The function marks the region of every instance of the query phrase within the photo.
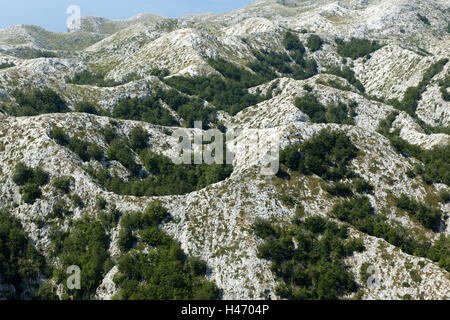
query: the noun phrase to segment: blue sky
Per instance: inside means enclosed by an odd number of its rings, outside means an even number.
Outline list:
[[[62,32],[66,32],[66,21],[70,15],[65,12],[69,5],[77,5],[80,7],[82,16],[99,16],[114,19],[125,19],[142,12],[147,13],[154,13],[169,17],[179,17],[188,14],[204,13],[208,12],[219,13],[230,11],[245,6],[252,2],[252,0],[124,0],[68,0],[2,0],[0,14],[0,28],[4,28],[10,26],[18,24],[25,24],[38,25],[52,31]]]

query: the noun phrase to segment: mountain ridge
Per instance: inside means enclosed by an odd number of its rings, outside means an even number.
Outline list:
[[[123,256],[146,253],[153,248],[143,242],[144,230],[132,230],[133,247],[123,250],[124,222],[130,211],[142,211],[150,204],[158,202],[172,215],[159,226],[176,240],[188,256],[202,258],[207,265],[206,279],[214,281],[225,299],[280,299],[283,282],[270,260],[262,258],[260,248],[265,242],[253,230],[259,218],[283,227],[294,221],[318,217],[349,229],[349,240],[361,241],[366,250],[352,252],[342,260],[346,270],[352,275],[357,287],[355,292],[342,294],[340,298],[385,299],[449,299],[450,293],[449,253],[432,246],[450,240],[450,230],[447,174],[450,115],[448,89],[450,40],[448,3],[444,1],[342,1],[258,0],[243,8],[217,15],[192,15],[174,19],[144,13],[121,21],[83,16],[81,31],[58,34],[37,27],[21,25],[0,30],[0,207],[19,219],[34,246],[56,270],[62,270],[64,254],[58,253],[58,237],[68,238],[78,222],[86,218],[101,219],[103,212],[118,218],[105,224],[107,259],[93,291],[85,293],[88,298],[111,299],[122,292]],[[177,139],[171,134],[180,129],[190,136],[217,127],[224,132],[243,131],[226,144],[235,154],[230,175],[207,170],[209,181],[180,193],[158,194],[162,188],[148,187],[147,177],[165,178],[155,168],[156,162],[173,157]],[[346,136],[358,151],[348,164],[349,170],[337,181],[293,167],[283,157],[290,147],[299,147],[305,157],[304,145],[325,130]],[[339,204],[366,196],[379,227],[373,232],[353,221],[345,221],[333,211]],[[26,189],[14,181],[18,163],[47,171],[49,182],[37,188],[41,195],[31,203],[25,202]],[[35,296],[32,284],[51,286],[59,299],[71,295],[59,277],[41,274],[37,279],[24,280],[19,299]],[[282,156],[279,175],[266,177],[259,172],[272,141],[279,139]],[[439,211],[442,221],[433,229],[398,200],[404,195],[417,202],[416,211],[426,215]],[[366,263],[376,266],[381,286],[368,286],[364,276]],[[0,271],[0,299],[18,293]],[[145,132],[143,148],[132,145],[138,128]],[[57,188],[59,180],[69,177],[68,194]],[[332,194],[343,185],[350,189],[351,197]],[[356,191],[363,180],[371,186],[372,192]],[[193,120],[203,120],[203,129],[193,129]],[[76,195],[82,199],[83,207],[73,200]],[[55,127],[63,131],[57,139]],[[101,210],[99,198],[107,202]]]

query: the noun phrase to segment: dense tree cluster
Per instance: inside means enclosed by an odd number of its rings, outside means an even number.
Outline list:
[[[16,65],[13,63],[4,62],[6,63],[1,63],[0,66],[0,70],[3,69],[14,67]]]
[[[276,292],[279,297],[284,299],[303,300],[319,299],[324,300],[332,300],[339,299],[358,290],[352,274],[344,264],[344,258],[356,251],[363,251],[364,247],[361,241],[349,239],[346,227],[340,227],[335,223],[320,217],[311,217],[304,219],[297,216],[287,226],[278,226],[266,220],[257,219],[252,227],[256,235],[264,240],[258,248],[258,257],[271,261],[271,268],[280,283],[276,288]]]
[[[143,121],[157,125],[170,126],[174,126],[178,124],[175,118],[170,113],[170,112],[162,107],[160,101],[155,96],[142,99],[136,98],[124,98],[120,99],[118,104],[113,108],[112,116],[116,118]]]
[[[312,34],[314,35],[310,35],[307,41],[307,47],[313,52],[319,51],[324,43],[324,41],[319,37],[321,36],[316,35]]]
[[[51,128],[49,136],[59,144],[63,146],[67,146],[70,150],[76,154],[85,162],[89,161],[93,159],[100,161],[104,158],[103,150],[95,143],[89,143],[83,140],[77,136],[69,137],[63,129],[59,127],[55,126]]]
[[[367,39],[351,38],[348,42],[341,39],[336,39],[337,49],[337,53],[343,57],[347,57],[350,58],[355,59],[366,56],[375,51],[383,47],[375,41],[371,41]]]
[[[22,226],[21,221],[12,216],[8,211],[1,209],[0,212],[0,274],[3,282],[13,285],[15,292],[5,293],[7,298],[16,299],[21,299],[21,296],[27,286],[37,281],[39,277],[46,273],[45,266],[45,259],[33,246]]]
[[[52,183],[55,188],[63,193],[67,194],[70,193],[70,189],[71,185],[74,181],[74,179],[73,177],[65,176],[61,176],[56,178],[55,178]]]
[[[88,299],[93,297],[97,288],[112,265],[108,254],[109,238],[106,233],[105,226],[96,218],[84,216],[82,219],[75,221],[74,226],[68,233],[63,233],[58,237],[53,238],[53,245],[54,251],[51,253],[59,258],[60,266],[55,273],[57,282],[63,284],[65,291],[64,299],[72,298],[75,299]],[[71,290],[66,287],[67,274],[67,268],[73,265],[80,267],[81,271],[81,290],[75,289]]]
[[[375,214],[375,211],[371,204],[369,199],[365,196],[359,196],[348,200],[344,200],[334,206],[332,210],[332,214],[339,219],[350,224],[360,231],[376,237],[384,239],[391,244],[400,248],[406,253],[428,258],[439,263],[440,266],[448,271],[450,270],[450,257],[448,253],[448,248],[450,244],[450,237],[441,235],[440,239],[433,244],[423,239],[417,239],[405,228],[388,221],[387,217],[381,214]]]
[[[176,165],[167,157],[153,153],[148,150],[141,151],[140,156],[149,174],[146,178],[133,177],[128,183],[115,176],[111,176],[108,171],[104,169],[97,171],[88,168],[88,172],[96,178],[97,182],[108,190],[118,194],[140,196],[158,196],[180,194],[185,194],[193,191],[202,189],[208,185],[221,181],[229,177],[233,170],[231,166],[227,165],[214,164],[210,165],[205,164],[195,165]]]
[[[333,66],[327,70],[327,73],[346,79],[347,81],[355,87],[361,92],[363,93],[365,92],[365,88],[361,82],[357,79],[353,70],[352,70],[348,67],[344,67],[342,68],[337,66]]]
[[[300,172],[304,174],[315,174],[321,177],[325,180],[330,180],[337,181],[351,174],[348,167],[352,159],[356,158],[358,150],[351,141],[344,133],[327,130],[323,130],[312,138],[299,146],[295,145],[290,146],[280,152],[280,162],[292,170]]]
[[[19,106],[16,111],[15,109],[14,115],[19,116],[33,116],[41,114],[50,113],[59,113],[68,111],[66,103],[57,93],[49,88],[46,88],[42,90],[36,89],[29,91],[25,91],[15,90],[12,94],[16,101]]]
[[[95,115],[99,115],[100,113],[99,109],[94,103],[87,101],[84,101],[77,103],[75,107],[75,111],[81,113],[86,113]]]
[[[247,88],[263,83],[266,78],[256,75],[252,76],[250,72],[222,59],[209,61],[210,65],[212,66],[224,76],[222,77],[216,75],[195,77],[173,77],[165,80],[166,83],[182,92],[192,96],[196,96],[212,104],[221,110],[225,111],[232,115],[234,115],[246,108],[267,99],[268,97],[250,94]],[[191,111],[199,109],[192,107],[184,112],[186,116]],[[202,118],[196,119],[201,120]]]
[[[191,299],[206,300],[219,298],[219,291],[213,282],[206,280],[205,275],[207,271],[207,266],[205,262],[197,258],[187,257],[181,248],[179,243],[161,229],[160,224],[171,215],[157,202],[150,205],[144,212],[128,213],[121,219],[121,232],[119,236],[119,245],[123,252],[118,264],[119,272],[113,280],[119,285],[119,291],[115,298],[126,300],[178,300]],[[137,249],[131,249],[135,242],[137,242]],[[139,239],[133,235],[138,235]]]
[[[66,146],[86,161],[93,159],[99,161],[104,160],[107,165],[112,161],[118,161],[131,173],[127,182],[117,176],[111,175],[107,168],[96,170],[89,165],[84,168],[102,186],[108,190],[117,194],[141,196],[155,196],[179,194],[184,194],[201,189],[209,185],[223,180],[229,177],[233,170],[232,166],[223,164],[175,165],[169,158],[151,152],[148,147],[148,136],[146,131],[140,127],[136,127],[130,131],[130,136],[121,138],[112,126],[105,126],[102,133],[109,145],[105,155],[102,149],[95,144],[89,144],[77,138],[77,148],[71,148],[70,143],[75,137],[69,138],[61,128],[55,127],[51,130],[51,137],[61,144]],[[137,161],[138,156],[144,165],[144,169]]]
[[[311,93],[307,93],[305,96],[295,99],[295,106],[310,117],[311,121],[315,123],[328,123],[349,124],[354,124],[354,120],[356,104],[352,104],[348,106],[342,103],[335,105],[330,105],[326,107],[319,102],[315,95]]]
[[[122,98],[114,108],[112,116],[116,118],[144,121],[154,124],[166,126],[175,126],[179,125],[178,121],[174,118],[170,112],[162,106],[162,102],[166,103],[184,119],[186,127],[194,128],[194,121],[201,121],[205,130],[209,124],[215,121],[215,111],[205,106],[202,100],[195,98],[191,98],[178,92],[179,91],[173,89],[167,90],[156,88],[152,93],[152,97],[142,98]],[[182,83],[184,78],[180,78],[178,83]]]
[[[443,221],[442,219],[443,215],[441,211],[436,209],[433,209],[408,197],[405,193],[401,197],[396,199],[396,206],[401,209],[405,210],[410,215],[416,219],[425,227],[434,231],[438,231]]]
[[[40,187],[49,183],[49,174],[39,167],[35,168],[31,168],[27,166],[23,163],[19,162],[16,166],[14,170],[12,178],[15,183],[20,186],[19,191],[22,195],[22,200],[26,203],[30,204],[34,203],[36,199],[40,198],[42,194]]]

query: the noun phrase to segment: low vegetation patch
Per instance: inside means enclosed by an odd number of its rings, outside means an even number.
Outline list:
[[[292,145],[281,151],[280,156],[280,162],[292,170],[305,174],[314,174],[326,180],[338,181],[352,173],[348,168],[349,164],[357,155],[358,150],[347,136],[341,132],[336,132],[329,130],[323,130],[312,138],[300,145]]]

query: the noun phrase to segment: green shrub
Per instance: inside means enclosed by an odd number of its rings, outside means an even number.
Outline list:
[[[321,49],[324,42],[323,41],[318,35],[310,35],[307,41],[307,47],[313,52],[318,51]]]
[[[50,135],[49,136],[59,144],[63,146],[68,144],[69,140],[70,140],[63,129],[59,127],[55,126],[53,126],[50,131]]]
[[[373,189],[374,189],[372,185],[363,179],[356,179],[354,182],[354,186],[357,193],[363,194],[365,193],[369,194],[373,193]]]
[[[446,204],[450,202],[450,192],[447,190],[440,190],[438,194],[439,197],[442,203]]]
[[[433,209],[426,206],[408,197],[408,196],[404,194],[399,198],[397,198],[395,202],[397,207],[406,211],[412,216],[416,218],[423,226],[434,231],[438,231],[442,222],[442,218],[443,214],[440,210]]]
[[[266,99],[265,98],[250,94],[247,89],[245,83],[239,82],[229,79],[224,79],[214,75],[215,76],[201,77],[173,77],[165,80],[167,84],[189,95],[196,95],[212,104],[221,110],[233,115],[248,107],[256,104]]]
[[[19,191],[22,195],[23,202],[30,204],[34,203],[36,199],[40,198],[42,194],[39,187],[45,185],[49,182],[49,174],[40,168],[31,168],[27,166],[24,163],[20,162],[16,165],[12,178],[15,183],[20,186]]]
[[[15,183],[20,186],[30,182],[33,180],[33,170],[27,166],[22,162],[18,162],[14,170],[12,178],[14,183]]]
[[[95,143],[91,143],[87,148],[87,153],[89,157],[89,158],[94,159],[98,161],[102,161],[104,157],[104,154],[102,148],[101,148]]]
[[[370,276],[370,272],[369,274],[368,269],[372,264],[367,262],[365,262],[361,265],[360,270],[360,277],[361,283],[362,285],[366,285],[368,280]]]
[[[259,218],[256,218],[254,223],[252,226],[252,228],[256,236],[264,239],[270,236],[277,236],[276,230],[269,221],[266,220],[258,217]]]
[[[66,176],[59,176],[61,177],[56,177],[53,181],[53,186],[60,191],[66,194],[70,193],[70,187],[74,180],[72,177]]]
[[[423,76],[422,80],[417,87],[410,87],[405,91],[402,102],[397,102],[392,105],[398,109],[406,112],[417,120],[416,110],[419,102],[422,97],[422,94],[426,89],[432,78],[438,74],[443,70],[445,65],[448,63],[449,59],[442,59],[437,62],[431,65],[425,72]]]
[[[29,204],[33,204],[35,201],[41,197],[42,193],[38,185],[37,185],[33,183],[27,183],[29,184],[22,185],[19,189],[19,191],[22,195],[22,199],[25,203]]]
[[[412,280],[417,283],[421,283],[422,279],[416,270],[412,270],[408,273],[410,274]]]
[[[295,106],[310,117],[311,121],[317,123],[326,123],[326,109],[317,99],[314,94],[309,93],[300,98],[297,98],[295,102]]]
[[[423,149],[418,146],[410,144],[398,136],[394,136],[390,138],[391,144],[398,152],[407,157],[412,156],[423,163],[424,167],[420,166],[417,168],[421,170],[415,170],[415,174],[420,174],[427,184],[438,183],[443,183],[449,186],[450,184],[450,164],[447,159],[450,157],[450,145],[440,147],[436,147],[430,150]]]
[[[325,188],[326,191],[330,194],[337,197],[349,197],[353,196],[353,193],[351,189],[348,185],[338,182],[331,185],[327,185]]]
[[[133,150],[138,151],[142,150],[147,148],[148,138],[148,133],[142,127],[138,126],[132,129],[130,133],[130,145]]]
[[[319,102],[313,93],[308,93],[301,98],[297,98],[295,102],[295,106],[310,117],[311,121],[315,123],[327,123],[350,124],[354,124],[354,118],[353,120],[355,104],[349,107],[341,102],[337,105],[330,105],[326,107]]]
[[[449,102],[450,100],[450,94],[448,93],[448,89],[450,86],[450,74],[449,74],[439,83],[442,96],[443,100]]]
[[[84,207],[84,204],[81,198],[78,194],[73,194],[71,197],[72,203],[75,207],[82,208]]]
[[[102,197],[98,197],[96,201],[96,203],[95,207],[100,210],[104,210],[105,209],[107,205],[107,201]]]
[[[96,115],[100,114],[99,113],[98,109],[93,103],[85,101],[84,101],[77,103],[75,107],[76,112],[82,113],[86,113]]]
[[[398,112],[391,112],[387,117],[387,118],[380,121],[377,130],[377,132],[387,137],[388,137],[392,136],[391,131],[391,130],[393,123],[396,119],[399,114]]]
[[[69,149],[77,155],[85,162],[90,160],[90,157],[88,151],[89,144],[86,142],[82,140],[77,136],[73,136],[75,137],[70,138],[69,145],[68,144]]]
[[[51,216],[53,218],[61,218],[61,219],[70,214],[70,212],[66,205],[65,201],[63,200],[59,200],[54,204],[52,209]]]
[[[283,41],[284,47],[285,45],[286,50],[291,51],[297,50],[303,54],[305,53],[305,49],[302,43],[297,36],[290,32],[287,32],[284,37]]]
[[[117,139],[112,142],[107,151],[107,156],[109,160],[115,160],[122,164],[125,168],[129,170],[132,175],[136,176],[139,174],[140,168],[136,162],[135,162],[131,151],[127,144],[123,140]]]
[[[109,124],[101,128],[101,132],[107,143],[109,144],[113,141],[119,137],[117,132],[115,128],[111,125]]]
[[[171,115],[169,111],[163,108],[158,98],[152,96],[144,99],[134,98],[124,98],[120,99],[118,104],[114,108],[112,114],[114,118],[142,121],[158,125],[169,126],[176,126],[178,123],[175,118]]]
[[[91,161],[89,160],[94,159],[98,161],[102,161],[104,156],[103,151],[96,143],[89,143],[83,140],[77,136],[69,137],[62,128],[55,126],[50,130],[50,137],[62,146],[66,146],[74,153],[84,162]],[[102,134],[110,129],[107,127],[102,129]],[[108,136],[104,138],[108,141]],[[116,136],[115,132],[113,136]]]
[[[146,196],[155,196],[183,194],[202,189],[208,185],[224,180],[230,176],[233,170],[232,165],[223,165],[215,164],[209,165],[205,164],[197,165],[193,164],[189,165],[182,164],[177,166],[167,157],[152,153],[148,149],[141,151],[140,157],[145,167],[150,174],[146,177],[140,177],[136,174],[141,170],[134,161],[131,152],[124,141],[119,141],[111,145],[107,155],[110,161],[118,159],[133,175],[128,183],[115,176],[111,176],[107,170],[91,170],[90,173],[97,181],[101,185],[105,187],[108,191],[123,195]]]

